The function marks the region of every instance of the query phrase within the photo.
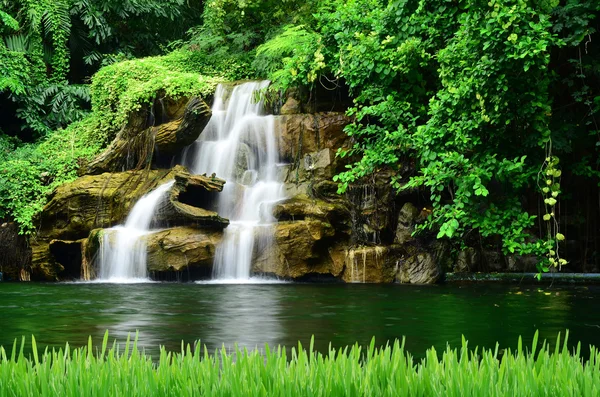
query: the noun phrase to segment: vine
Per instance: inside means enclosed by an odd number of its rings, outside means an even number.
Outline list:
[[[539,272],[536,277],[541,278],[541,272],[548,272],[551,266],[559,269],[568,263],[566,259],[560,257],[559,246],[560,242],[566,239],[559,229],[560,225],[557,219],[556,212],[558,201],[557,199],[561,192],[560,178],[563,172],[558,168],[559,158],[552,154],[552,142],[550,138],[546,146],[546,157],[538,175],[538,186],[543,196],[545,213],[542,217],[546,227],[546,240],[545,245],[547,249],[546,257],[537,264]],[[541,185],[540,180],[544,180]]]

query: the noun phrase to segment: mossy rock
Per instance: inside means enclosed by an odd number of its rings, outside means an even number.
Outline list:
[[[177,166],[170,170],[130,171],[119,173],[83,176],[71,183],[60,186],[53,193],[40,216],[40,227],[36,235],[31,239],[33,279],[55,280],[60,278],[63,271],[75,267],[71,261],[66,262],[51,253],[50,245],[53,240],[76,241],[83,239],[90,241],[90,233],[96,229],[108,228],[123,223],[131,209],[142,196],[162,184],[174,178],[176,182],[171,189],[169,197],[157,211],[157,221],[167,224],[221,230],[229,224],[228,220],[220,217],[216,212],[205,209],[201,205],[208,205],[223,188],[224,181],[217,178],[190,175],[185,167]],[[93,245],[87,249],[94,249]],[[89,254],[82,257],[89,258]]]
[[[81,167],[79,174],[100,174],[106,172],[116,172],[143,168],[151,163],[155,155],[172,156],[196,140],[207,124],[211,116],[211,111],[209,106],[202,98],[194,97],[187,101],[182,115],[181,112],[181,101],[165,101],[169,103],[173,102],[172,108],[168,107],[162,111],[166,120],[157,122],[154,115],[150,124],[143,115],[145,112],[139,111],[130,115],[128,123],[117,135],[108,148],[89,163]],[[178,117],[172,120],[168,117]]]

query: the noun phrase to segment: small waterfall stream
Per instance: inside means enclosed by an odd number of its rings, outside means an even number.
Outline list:
[[[135,205],[128,216],[124,225],[104,230],[99,253],[99,271],[98,278],[103,281],[116,282],[129,282],[147,278],[146,249],[146,241],[141,237],[148,234],[156,209],[174,183],[174,180],[163,184],[141,198]]]
[[[220,84],[216,90],[211,119],[197,141],[189,147],[184,156],[183,162],[196,174],[213,174],[227,180],[223,192],[219,195],[218,210],[220,215],[230,220],[230,225],[225,229],[224,238],[216,253],[213,274],[213,278],[242,280],[250,277],[253,254],[256,250],[270,244],[273,223],[272,204],[284,198],[283,185],[277,178],[278,142],[275,132],[274,116],[264,114],[263,100],[255,101],[256,92],[267,87],[269,81],[246,83],[236,86],[230,91]]]

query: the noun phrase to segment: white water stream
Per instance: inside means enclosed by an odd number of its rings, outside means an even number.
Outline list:
[[[230,225],[225,229],[223,241],[217,250],[214,264],[213,277],[217,279],[249,280],[254,252],[269,244],[273,225],[272,204],[284,198],[283,185],[277,178],[278,142],[274,129],[274,116],[264,115],[263,101],[255,101],[255,91],[268,87],[269,81],[246,83],[236,86],[230,91],[220,84],[216,90],[211,119],[197,141],[189,147],[184,156],[183,161],[194,174],[213,174],[226,180],[223,192],[219,194],[218,211],[220,215],[230,220]]]
[[[170,181],[161,185],[151,192],[142,197],[135,205],[128,216],[124,225],[104,230],[99,252],[99,272],[98,277],[100,281],[117,282],[132,282],[148,279],[146,258],[147,254],[146,242],[143,236],[149,233],[151,224],[157,207],[165,197],[166,194],[173,185],[175,181]]]

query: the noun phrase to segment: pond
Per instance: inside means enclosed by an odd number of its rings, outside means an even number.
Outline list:
[[[0,283],[0,345],[10,346],[16,338],[35,334],[38,346],[62,347],[67,341],[73,346],[85,345],[90,334],[96,344],[100,342],[106,329],[112,340],[124,341],[129,333],[139,332],[139,345],[154,355],[161,344],[172,350],[179,350],[182,340],[189,344],[199,339],[211,350],[224,345],[230,348],[234,343],[250,348],[261,347],[265,344],[295,346],[299,340],[306,346],[314,334],[316,349],[326,351],[330,341],[335,348],[358,342],[366,346],[374,336],[378,345],[405,336],[407,350],[420,358],[431,345],[441,350],[448,344],[459,346],[463,334],[472,346],[494,347],[497,340],[501,347],[515,347],[520,334],[528,344],[536,330],[540,330],[540,338],[554,341],[558,333],[570,329],[570,342],[581,341],[585,352],[589,344],[600,345],[600,286],[568,286],[481,284],[451,284],[427,286],[356,284],[247,284],[235,285],[162,283],[124,284],[63,283],[57,284],[25,283]]]

